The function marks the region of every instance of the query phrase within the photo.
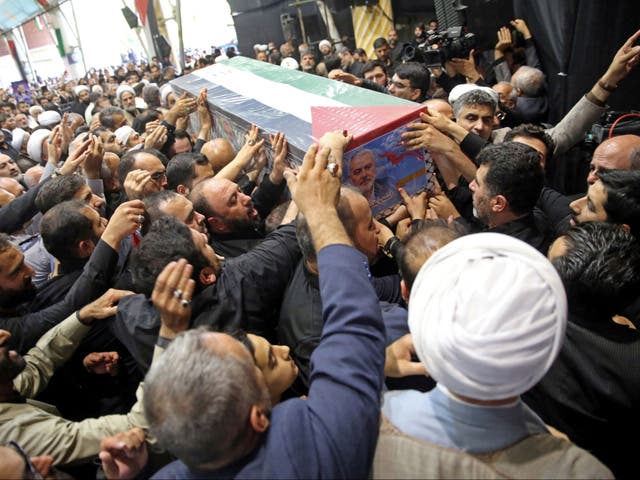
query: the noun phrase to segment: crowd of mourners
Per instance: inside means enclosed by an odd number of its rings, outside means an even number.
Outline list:
[[[548,185],[544,169],[577,144],[607,109],[608,98],[640,62],[639,30],[620,47],[588,93],[555,125],[549,124],[544,76],[527,23],[517,18],[498,32],[493,62],[478,61],[473,52],[434,68],[409,61],[395,31],[373,43],[377,59],[368,60],[364,51],[322,40],[317,53],[307,45],[255,45],[254,58],[426,105],[427,109],[402,137],[406,150],[424,150],[435,166],[434,190],[410,196],[401,188],[383,194],[397,197],[399,206],[384,218],[373,218],[371,206],[382,193],[372,154],[342,161],[351,139],[347,132],[329,132],[308,149],[301,166],[290,165],[286,135],[250,127],[239,150],[226,138],[212,138],[215,124],[206,88],[197,96],[175,94],[170,80],[234,55],[233,49],[199,58],[181,72],[157,62],[91,71],[83,78],[0,92],[0,478],[359,478],[631,478],[635,469],[635,446],[626,434],[640,419],[640,338],[636,330],[640,314],[640,136],[629,134],[604,139],[592,153],[586,195],[571,199]],[[416,26],[414,45],[423,44],[437,29],[436,21]]]

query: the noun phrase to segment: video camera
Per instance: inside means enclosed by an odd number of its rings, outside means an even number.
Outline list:
[[[468,32],[466,28],[462,26],[456,26],[438,32],[430,31],[426,32],[427,36],[426,40],[416,46],[407,43],[403,48],[401,57],[403,62],[416,62],[423,63],[428,67],[442,67],[446,61],[456,58],[468,58],[470,51],[476,48],[476,38],[475,34]]]

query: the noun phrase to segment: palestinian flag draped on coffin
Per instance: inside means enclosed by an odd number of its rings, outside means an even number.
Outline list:
[[[289,144],[289,160],[292,165],[300,164],[309,145],[330,130],[346,130],[355,137],[348,148],[343,167],[345,183],[354,183],[368,198],[376,218],[388,213],[400,202],[395,186],[403,186],[411,195],[426,189],[431,191],[433,167],[430,160],[425,163],[425,152],[407,152],[399,143],[405,125],[416,120],[425,108],[418,104],[318,76],[292,70],[242,57],[234,57],[172,81],[171,85],[178,96],[185,92],[196,97],[203,87],[208,89],[208,101],[214,120],[214,135],[228,139],[238,151],[244,143],[244,135],[252,124],[258,125],[264,137],[279,131],[285,133]],[[365,167],[350,175],[351,160],[355,155],[357,164],[365,163]],[[369,164],[372,155],[375,163],[372,171]]]

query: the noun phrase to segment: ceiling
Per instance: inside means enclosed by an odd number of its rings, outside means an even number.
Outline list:
[[[3,33],[21,25],[36,16],[62,3],[60,0],[0,0],[0,33]]]

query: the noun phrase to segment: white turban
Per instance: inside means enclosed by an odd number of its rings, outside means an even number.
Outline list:
[[[169,94],[173,92],[171,85],[167,83],[160,87],[161,103],[162,105],[166,107],[168,106],[168,102],[167,98]]]
[[[104,92],[102,86],[98,85],[93,85],[91,89],[91,92],[94,93],[99,93],[102,95]]]
[[[448,98],[449,103],[453,105],[458,98],[467,93],[476,90],[480,90],[484,92],[489,94],[497,104],[499,102],[499,98],[498,93],[491,88],[468,83],[466,84],[460,84],[455,86],[451,91]]]
[[[20,128],[15,128],[12,132],[12,139],[11,144],[17,151],[21,150],[24,140],[28,136],[28,132]]]
[[[31,135],[27,144],[27,153],[31,159],[37,162],[42,162],[42,142],[50,135],[51,131],[47,129],[39,129],[34,131]]]
[[[116,91],[116,95],[118,100],[122,99],[121,98],[121,95],[125,92],[129,92],[133,95],[135,96],[135,92],[133,88],[129,85],[123,84],[118,87]]]
[[[331,48],[331,43],[329,40],[325,39],[324,39],[320,41],[318,45],[320,49],[321,48],[324,46],[328,46],[326,47]]]
[[[295,58],[291,57],[287,57],[283,59],[282,60],[280,66],[284,68],[293,70],[297,70],[299,69],[299,65]]]
[[[567,300],[561,279],[549,261],[531,246],[509,236],[493,233],[482,233],[457,239],[436,252],[422,267],[416,278],[410,295],[408,322],[418,356],[434,379],[452,392],[478,400],[498,400],[520,395],[536,384],[545,374],[555,359],[563,343],[567,314]]]
[[[55,111],[51,110],[49,111],[45,111],[38,115],[37,121],[41,126],[50,127],[55,126],[61,122],[62,118],[60,114]]]
[[[89,88],[85,85],[78,85],[73,88],[75,95],[77,96],[83,91],[89,91]]]
[[[126,125],[117,129],[114,133],[116,137],[120,142],[123,146],[126,146],[129,138],[131,134],[135,131],[132,127]]]

